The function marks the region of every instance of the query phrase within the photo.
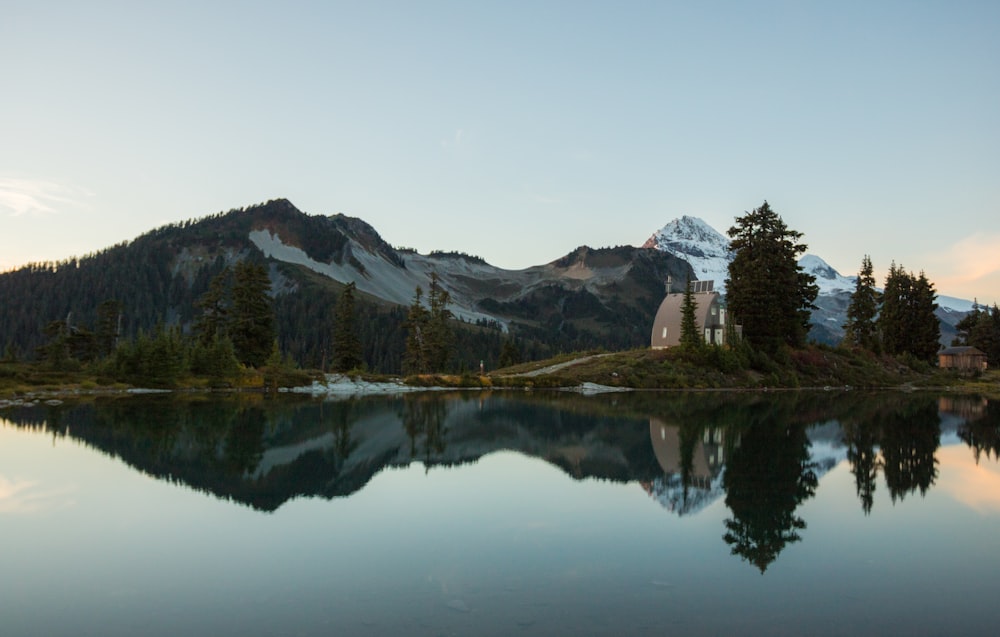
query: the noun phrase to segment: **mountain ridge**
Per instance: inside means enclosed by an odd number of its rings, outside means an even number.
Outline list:
[[[398,374],[405,336],[403,323],[418,286],[427,292],[433,274],[451,296],[451,310],[464,325],[449,367],[455,371],[480,364],[495,365],[504,340],[515,340],[522,357],[541,358],[561,352],[596,348],[621,349],[648,345],[649,331],[667,277],[681,279],[689,276],[690,266],[673,255],[634,247],[592,248],[584,246],[548,263],[519,270],[504,270],[468,254],[439,252],[423,255],[411,250],[393,248],[365,221],[340,214],[327,216],[305,214],[284,198],[155,229],[127,242],[91,255],[53,264],[36,264],[0,275],[0,296],[9,301],[0,313],[0,347],[15,347],[25,357],[45,342],[42,327],[55,320],[82,327],[95,325],[97,306],[105,300],[120,301],[126,337],[172,325],[189,332],[198,314],[196,303],[214,277],[240,259],[256,259],[267,265],[278,322],[279,346],[305,365],[321,367],[329,354],[334,305],[344,285],[354,282],[362,296],[363,329],[367,329],[365,358],[371,370]]]
[[[0,274],[0,296],[8,302],[0,313],[0,345],[27,357],[44,342],[43,326],[58,319],[94,326],[97,305],[110,298],[121,302],[127,337],[165,323],[189,332],[198,313],[196,303],[214,277],[240,259],[256,259],[267,263],[279,325],[280,346],[307,366],[322,366],[331,348],[329,329],[337,296],[345,284],[354,283],[362,296],[365,329],[370,331],[365,358],[372,370],[398,373],[403,346],[405,313],[419,286],[426,292],[434,274],[451,296],[450,308],[458,320],[481,331],[462,335],[461,351],[450,363],[456,369],[496,364],[503,339],[517,341],[522,357],[533,358],[594,348],[625,349],[648,345],[650,325],[665,291],[664,282],[712,278],[723,292],[730,255],[726,238],[697,217],[681,216],[652,235],[642,246],[580,247],[548,263],[508,271],[461,252],[418,252],[389,245],[368,222],[342,214],[310,216],[286,199],[278,199],[161,227],[100,252],[54,264],[34,264]],[[811,340],[833,344],[839,342],[852,283],[818,257],[806,254],[799,263],[816,275],[822,291],[812,318]],[[964,312],[941,309],[942,342],[948,342]]]

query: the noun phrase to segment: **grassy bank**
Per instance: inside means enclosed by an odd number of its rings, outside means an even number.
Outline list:
[[[692,350],[677,348],[662,350],[641,349],[612,353],[592,351],[569,354],[498,370],[482,376],[469,373],[458,375],[434,374],[405,377],[404,382],[410,386],[433,387],[516,389],[540,389],[577,386],[587,383],[620,388],[678,390],[740,389],[751,390],[841,387],[864,388],[945,388],[972,391],[1000,399],[1000,369],[971,376],[944,370],[915,359],[879,356],[869,352],[813,345],[800,350],[789,350],[774,357],[709,347]],[[42,364],[0,362],[0,399],[29,395],[118,392],[150,384],[120,382],[85,370],[55,371]],[[282,368],[244,369],[239,375],[223,380],[185,376],[168,388],[178,390],[211,390],[260,391],[307,385],[323,376],[320,371]],[[368,381],[387,381],[386,376],[362,375]]]

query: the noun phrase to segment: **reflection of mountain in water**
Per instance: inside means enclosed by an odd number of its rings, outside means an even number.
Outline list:
[[[611,409],[593,413],[572,406],[584,398],[569,395],[559,401],[431,394],[386,398],[363,398],[336,402],[228,399],[207,401],[188,401],[167,397],[106,400],[92,404],[6,411],[4,417],[19,425],[43,427],[57,435],[69,435],[109,455],[119,457],[142,472],[264,510],[274,510],[290,499],[301,496],[342,497],[360,490],[381,470],[421,462],[429,469],[475,462],[482,456],[500,450],[513,450],[550,462],[577,479],[592,477],[621,481],[652,477],[656,472],[644,422]]]
[[[862,438],[846,436],[839,423],[850,423],[849,433],[866,421],[885,422],[891,414],[921,398],[889,394],[795,392],[781,395],[741,394],[642,394],[583,397],[565,394],[424,394],[330,402],[239,397],[223,399],[139,398],[100,400],[96,403],[4,411],[4,417],[19,425],[41,427],[58,435],[72,436],[153,476],[269,511],[298,496],[343,497],[360,490],[381,470],[422,462],[428,470],[478,461],[480,457],[499,450],[512,450],[546,461],[576,479],[593,478],[641,484],[665,508],[682,516],[699,512],[723,496],[723,470],[748,429],[775,422],[806,427],[808,461],[818,478],[854,452]],[[957,442],[961,434],[972,447],[995,453],[997,434],[985,403],[950,400],[939,405],[944,436]],[[900,494],[912,481],[920,489],[934,482],[907,476],[893,483]],[[875,447],[884,434],[870,436]]]

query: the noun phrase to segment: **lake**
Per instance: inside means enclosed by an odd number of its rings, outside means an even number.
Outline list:
[[[993,635],[1000,578],[1000,404],[976,396],[850,392],[572,394],[568,393],[435,393],[333,400],[252,396],[124,397],[0,410],[0,634],[5,636],[158,635]]]

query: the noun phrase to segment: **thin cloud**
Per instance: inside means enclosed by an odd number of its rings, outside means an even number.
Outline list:
[[[53,214],[68,208],[78,208],[84,206],[82,199],[89,194],[70,187],[64,186],[47,180],[4,177],[0,177],[0,210],[6,211],[9,216],[36,215]]]
[[[442,139],[440,142],[441,147],[446,149],[451,148],[460,148],[465,142],[466,134],[464,129],[459,128],[455,130],[450,138]]]
[[[936,282],[936,288],[940,290],[955,287],[973,287],[975,283],[997,278],[1000,274],[1000,234],[975,233],[956,242],[935,259],[940,272],[945,273],[940,282]]]
[[[20,480],[9,480],[0,474],[0,514],[29,514],[44,510],[50,510],[63,507],[72,504],[71,494],[75,490],[71,487],[43,490],[36,482]]]
[[[942,472],[940,483],[941,489],[966,506],[983,514],[994,513],[1000,511],[1000,475],[995,464],[982,459],[979,465],[975,463],[972,451],[964,445],[956,445],[940,449],[938,455],[942,465],[948,467],[948,472]]]

